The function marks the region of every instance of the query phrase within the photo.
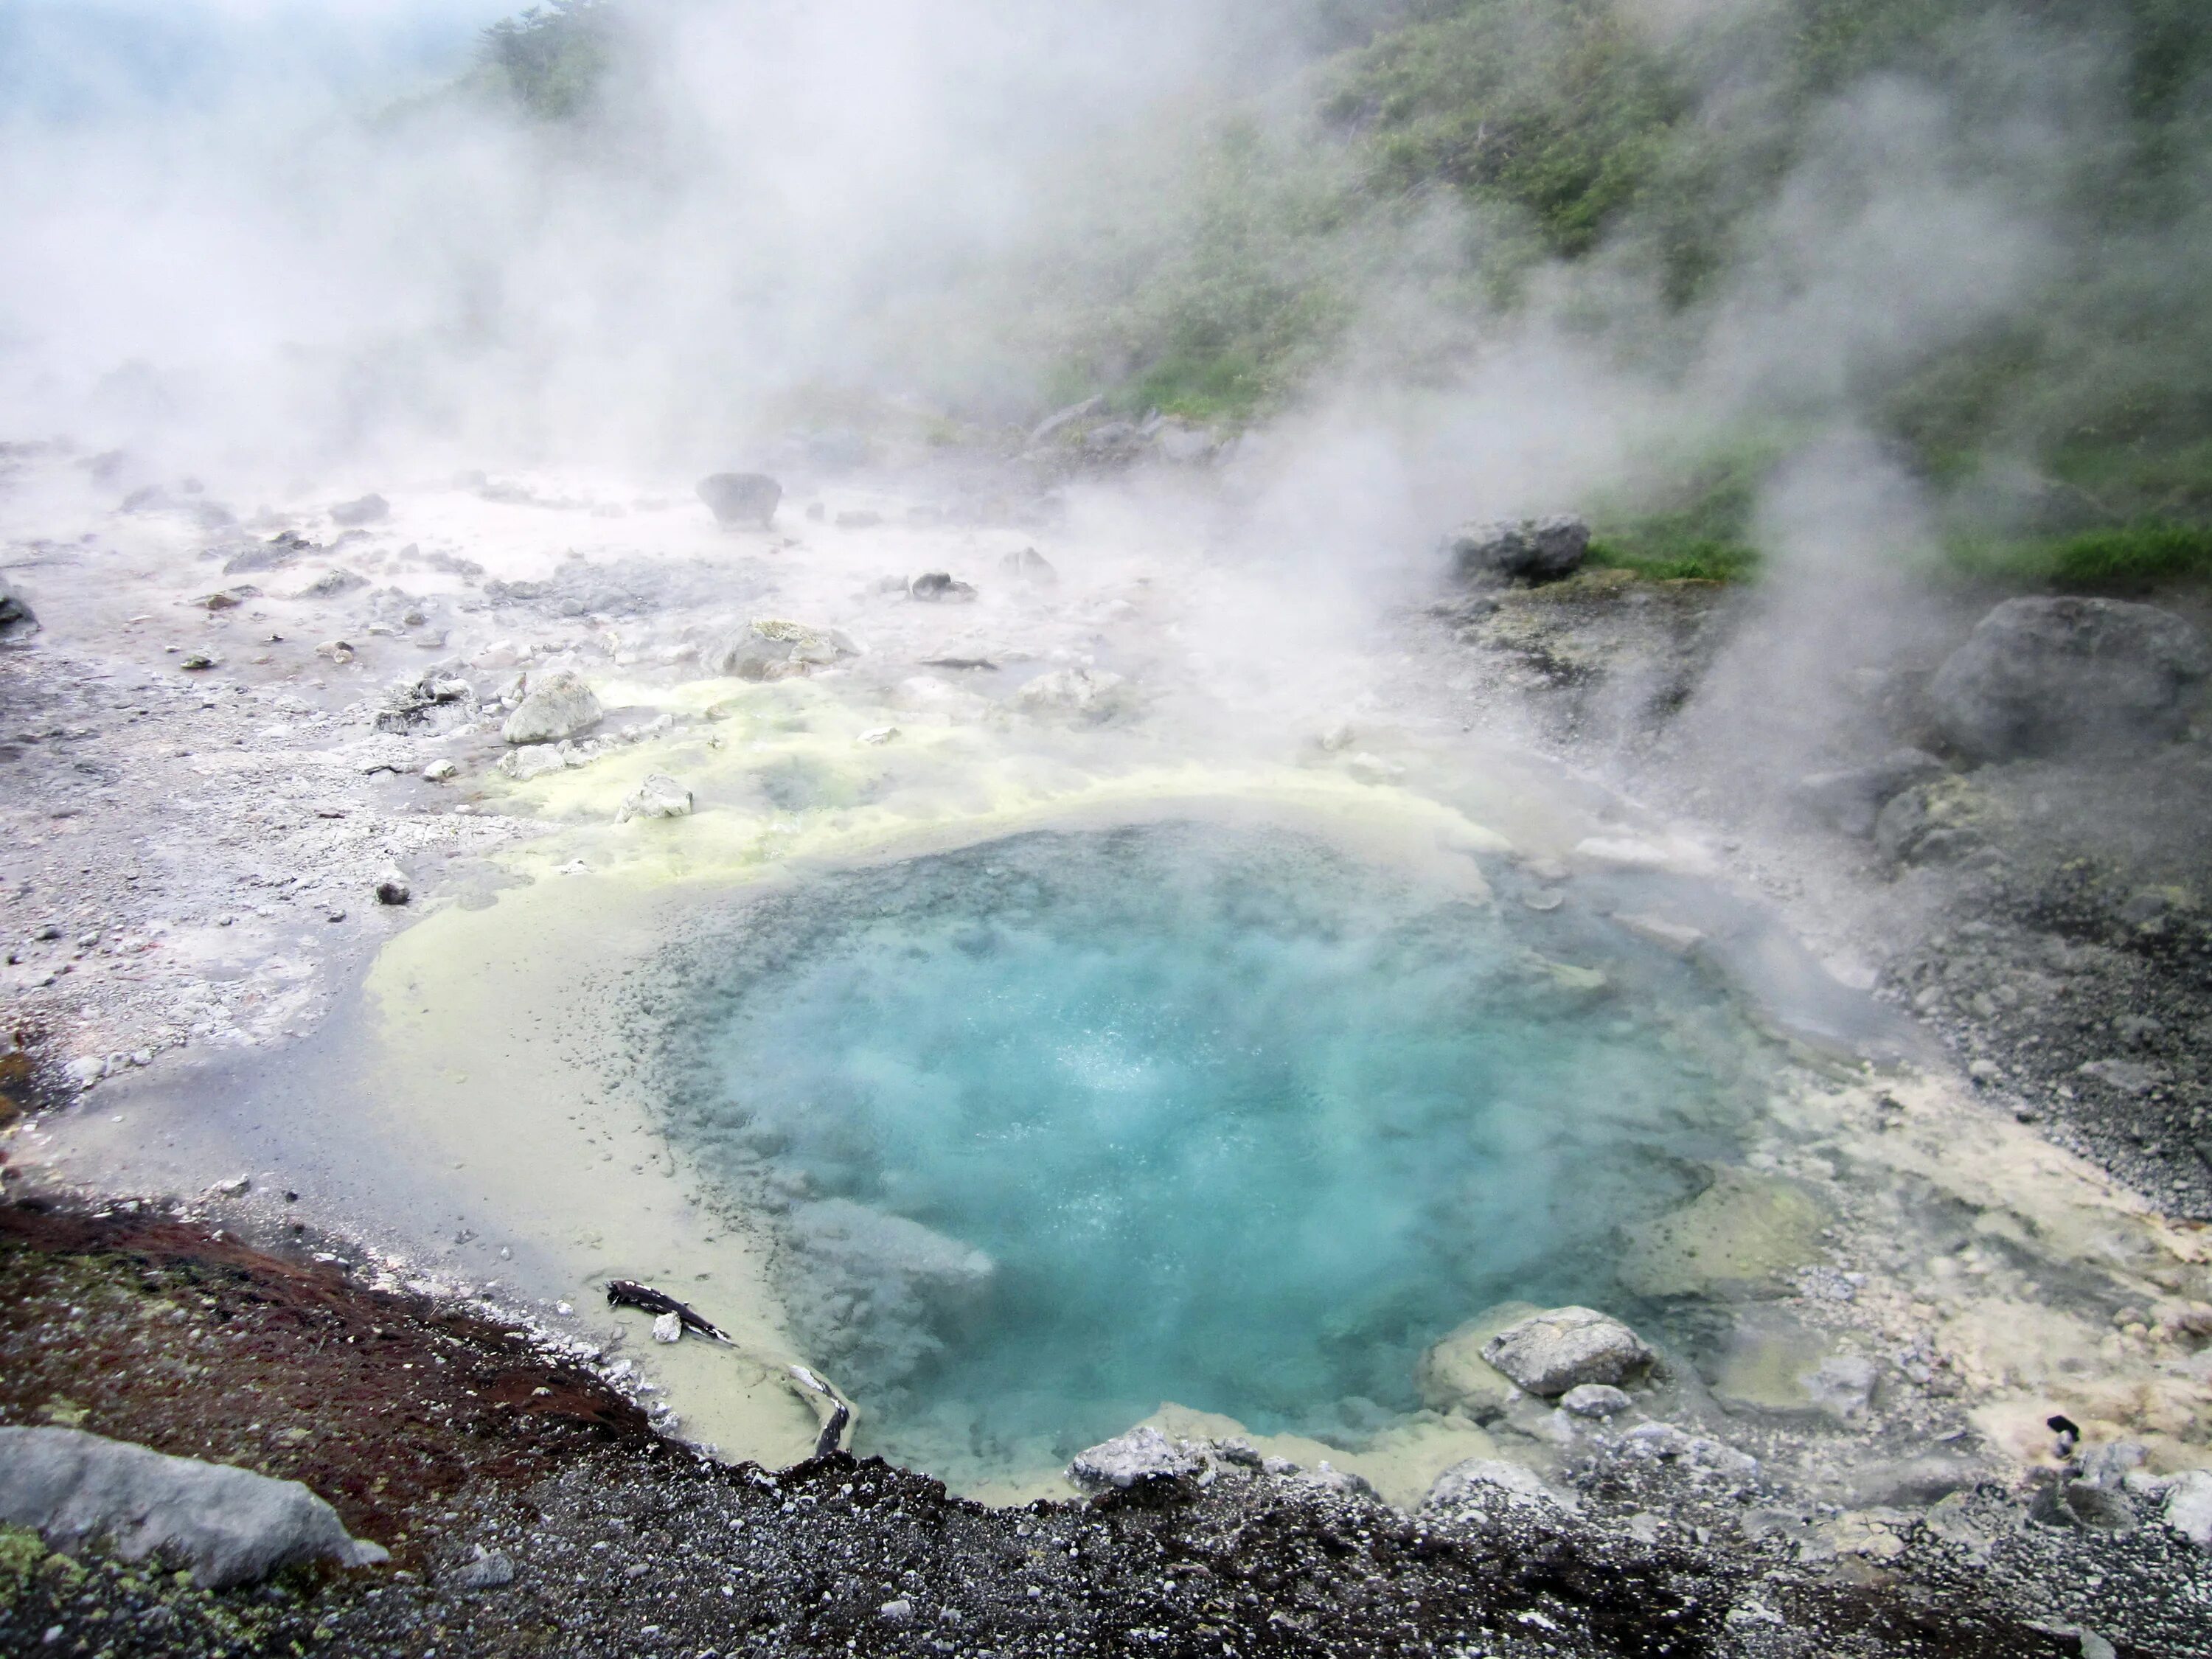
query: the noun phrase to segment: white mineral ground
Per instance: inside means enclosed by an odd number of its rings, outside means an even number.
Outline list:
[[[12,1180],[101,1194],[195,1194],[245,1172],[250,1190],[199,1201],[242,1227],[301,1220],[353,1240],[369,1274],[532,1307],[550,1328],[630,1358],[691,1437],[726,1456],[787,1464],[811,1450],[817,1419],[787,1371],[799,1361],[769,1285],[764,1234],[662,1139],[630,1072],[615,1066],[620,981],[705,900],[744,884],[1059,823],[1212,814],[1294,823],[1470,893],[1486,891],[1473,854],[1519,860],[1559,884],[1639,863],[1730,879],[1729,857],[1595,784],[1443,718],[1401,681],[1388,628],[1341,597],[1218,554],[1199,495],[1085,487],[1049,531],[911,524],[904,500],[847,489],[793,492],[774,532],[719,531],[684,483],[520,477],[504,501],[449,483],[387,483],[391,517],[283,570],[223,578],[188,513],[114,514],[71,458],[27,462],[0,507],[12,572],[46,623],[27,672],[147,690],[148,715],[95,751],[113,775],[70,817],[47,799],[9,806],[10,937],[52,915],[113,918],[70,976],[40,957],[4,971],[11,1012],[53,1030],[65,1055],[120,1059],[76,1106],[11,1133]],[[2050,1412],[2146,1442],[2160,1469],[2206,1464],[2212,1373],[2160,1334],[2203,1306],[2205,1241],[1984,1103],[1929,1055],[1879,1071],[1828,1049],[1784,1068],[1742,1173],[1631,1246],[1624,1276],[1663,1294],[1825,1270],[1849,1298],[1797,1296],[1765,1349],[1753,1317],[1715,1389],[1750,1406],[1795,1407],[1794,1378],[1824,1355],[1911,1356],[1948,1410],[2021,1462],[2046,1456]],[[498,772],[497,714],[443,737],[377,734],[369,716],[387,683],[451,659],[483,690],[523,669],[575,668],[623,729],[672,714],[665,730],[525,783]],[[477,580],[547,579],[578,559],[728,567],[732,592],[624,617],[483,605]],[[1427,1412],[1356,1452],[1284,1440],[1261,1448],[1362,1473],[1401,1504],[1493,1437],[1462,1415]],[[707,676],[699,651],[763,615],[847,632],[860,656],[770,684]],[[283,599],[338,567],[441,606],[442,647],[365,628],[364,594]],[[1097,726],[1023,706],[1013,692],[1036,674],[1085,665],[1126,675],[1131,708]],[[737,1343],[646,1341],[643,1320],[605,1311],[610,1278],[642,1279],[691,1302]],[[617,822],[623,799],[658,771],[694,792],[691,816]],[[306,493],[252,523],[328,542],[339,489]],[[1978,1246],[1929,1259],[1922,1219],[1947,1206],[1972,1213]],[[885,580],[939,568],[976,585],[973,603],[918,603]],[[776,806],[760,775],[799,760],[819,805]],[[417,874],[410,907],[380,908],[371,887],[395,860]],[[1054,1469],[1007,1471],[983,1496],[1066,1492]],[[1818,1456],[1887,1457],[1880,1414]],[[1000,557],[1034,546],[1059,573],[1048,586],[1001,571]],[[215,613],[192,602],[240,581],[264,592]],[[1768,987],[1738,988],[1772,1025],[1793,1027]],[[924,666],[929,659],[988,659],[997,672]],[[459,775],[440,785],[419,775],[449,757]],[[439,555],[482,566],[481,580],[439,568]],[[343,637],[351,663],[314,648]]]

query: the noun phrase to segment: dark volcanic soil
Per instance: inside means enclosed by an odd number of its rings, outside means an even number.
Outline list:
[[[295,1261],[166,1217],[80,1213],[19,1205],[0,1208],[0,1422],[58,1422],[306,1481],[334,1502],[352,1530],[392,1548],[391,1565],[350,1573],[292,1572],[272,1584],[212,1595],[150,1565],[47,1553],[30,1534],[0,1530],[0,1653],[725,1656],[738,1652],[1715,1655],[1945,1654],[1990,1658],[2211,1652],[2195,1611],[2212,1593],[2198,1553],[2158,1527],[2109,1538],[2028,1523],[2017,1496],[1986,1488],[1945,1538],[1902,1518],[1889,1559],[1808,1553],[1745,1492],[1714,1493],[1684,1472],[1594,1461],[1575,1472],[1582,1514],[1528,1510],[1411,1518],[1317,1478],[1251,1475],[1168,1492],[1001,1511],[949,1498],[938,1482],[840,1454],[780,1472],[716,1466],[652,1436],[637,1408],[586,1373],[537,1352],[526,1334],[472,1313],[361,1288],[334,1267]]]

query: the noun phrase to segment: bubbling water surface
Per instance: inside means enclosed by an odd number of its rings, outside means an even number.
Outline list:
[[[670,1128],[733,1194],[775,1218],[781,1287],[799,1338],[866,1408],[864,1445],[957,1478],[1060,1460],[1170,1401],[1351,1445],[1418,1407],[1413,1371],[1425,1345],[1499,1299],[1626,1304],[1613,1276],[1622,1226],[1683,1201],[1758,1107],[1771,1057],[1694,968],[1577,908],[1530,892],[1509,867],[1491,872],[1499,897],[1440,891],[1297,835],[1174,824],[1109,832],[1033,835],[823,879],[747,907],[689,946],[661,1017],[678,1058]]]

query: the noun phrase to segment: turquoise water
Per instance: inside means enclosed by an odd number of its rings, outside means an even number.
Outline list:
[[[1735,1018],[1689,968],[1576,912],[1438,897],[1298,838],[1173,826],[1110,834],[1031,836],[831,880],[748,910],[692,951],[679,991],[689,1068],[673,1127],[719,1176],[780,1215],[781,1281],[806,1348],[865,1407],[866,1445],[951,1474],[1064,1456],[1171,1401],[1352,1443],[1416,1405],[1413,1368],[1424,1346],[1501,1298],[1623,1304],[1611,1278],[1617,1229],[1695,1190],[1699,1160],[1727,1156],[1765,1063]]]

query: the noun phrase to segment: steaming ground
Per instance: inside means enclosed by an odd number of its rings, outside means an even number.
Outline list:
[[[264,508],[166,480],[125,505],[98,459],[37,445],[9,453],[6,570],[46,626],[0,659],[7,708],[9,1012],[59,1100],[9,1132],[10,1189],[174,1196],[271,1242],[313,1224],[389,1293],[494,1291],[632,1386],[646,1376],[659,1427],[777,1465],[805,1454],[816,1419],[781,1368],[812,1358],[778,1300],[768,1235],[655,1132],[649,1059],[611,1012],[623,977],[716,894],[1033,828],[1210,811],[1311,826],[1364,855],[1416,867],[1502,857],[1540,889],[1696,951],[1799,1056],[1741,1171],[1644,1253],[1672,1382],[1638,1412],[1756,1459],[1705,1494],[1708,1534],[1776,1540],[1825,1583],[1847,1583],[1917,1548],[1993,1547],[2052,1479],[2046,1415],[2059,1410],[2166,1474],[2206,1462],[2208,1307],[2191,1124],[2205,1012],[2185,969],[2188,906],[2127,907],[2200,871],[2201,738],[2130,767],[2024,767],[1968,780],[1986,799],[2053,805],[1976,817],[2000,858],[1959,866],[1895,862],[1768,807],[1784,791],[1745,789],[1698,697],[1759,623],[1709,590],[1593,574],[1438,618],[1255,556],[1206,475],[1052,477],[990,457],[871,477],[793,476],[775,531],[720,531],[684,486],[579,476],[355,479]],[[1395,1444],[1322,1449],[1407,1506],[1471,1446],[1583,1492],[1604,1526],[1664,1531],[1674,1504],[1613,1482],[1625,1440],[1536,1412],[1486,1419],[1431,1409],[1426,1468]],[[497,727],[513,678],[568,669],[589,681],[607,713],[535,777],[517,777]],[[593,1305],[611,1275],[666,1283],[731,1329],[740,1348],[653,1347]],[[1779,902],[1844,978],[1880,989],[1980,1068],[1971,1083],[1931,1048],[1881,1074],[1848,1063],[1854,1047],[1912,1055],[1916,1028],[1856,1005],[1741,899]],[[2109,881],[2065,876],[2095,818],[2068,809],[2119,788],[2165,791],[2174,832],[2097,843]],[[811,671],[757,684],[714,672],[728,640],[761,616],[804,623]],[[649,772],[692,791],[690,817],[615,820]],[[1874,1379],[1863,1401],[1824,1407],[1801,1378],[1832,1359]],[[2045,1540],[2079,1573],[2111,1546],[2081,1530]],[[918,599],[910,579],[933,570],[977,591]],[[1185,1413],[1160,1420],[1201,1439],[1237,1429]],[[1596,781],[1626,758],[1640,803]],[[2104,1170],[2044,1138],[2051,1121]],[[2130,1521],[2164,1540],[2151,1500]]]

